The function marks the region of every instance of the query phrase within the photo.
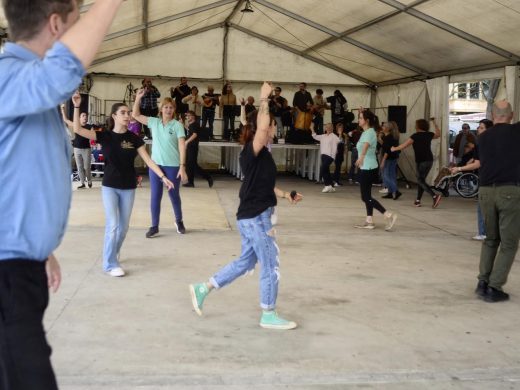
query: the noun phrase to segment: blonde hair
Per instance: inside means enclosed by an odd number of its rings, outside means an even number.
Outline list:
[[[390,121],[384,124],[389,128],[391,136],[397,141],[399,141],[400,135],[399,129],[397,123],[394,121]]]
[[[162,99],[162,100],[159,107],[158,117],[162,119],[162,109],[165,105],[170,104],[173,106],[174,111],[173,118],[177,117],[176,116],[176,104],[174,100],[170,97],[166,97]]]

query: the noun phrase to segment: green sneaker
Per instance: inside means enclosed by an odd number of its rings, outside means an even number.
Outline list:
[[[261,316],[260,326],[267,329],[289,330],[297,327],[297,324],[295,322],[286,320],[278,316],[275,311],[263,311],[262,318]]]
[[[209,293],[209,289],[205,283],[201,283],[199,284],[193,284],[189,285],[189,288],[193,307],[196,312],[200,317],[202,314],[202,308],[204,300]]]

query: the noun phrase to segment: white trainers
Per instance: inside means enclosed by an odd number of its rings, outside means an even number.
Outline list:
[[[389,213],[391,214],[387,217],[385,217],[386,223],[385,229],[386,231],[390,231],[396,222],[397,216],[395,213]]]
[[[388,188],[383,188],[379,190],[379,193],[383,194],[387,194],[388,192]]]
[[[358,224],[353,226],[356,228],[361,229],[367,229],[371,230],[375,228],[375,227],[374,223],[370,223],[365,221],[363,224]]]
[[[477,235],[471,238],[473,239],[471,240],[482,241],[486,239],[486,236],[484,235]]]
[[[125,276],[125,274],[124,270],[120,267],[114,267],[116,268],[112,268],[109,272],[108,270],[107,274],[113,277],[121,277]]]
[[[335,190],[333,186],[329,185],[323,188],[322,193],[326,193],[335,192]]]

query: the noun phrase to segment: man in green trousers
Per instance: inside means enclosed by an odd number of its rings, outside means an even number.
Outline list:
[[[483,215],[487,234],[481,248],[479,281],[475,292],[486,302],[497,302],[509,300],[509,295],[501,289],[506,282],[517,251],[520,235],[520,154],[519,150],[520,140],[520,122],[511,125],[513,117],[512,107],[505,99],[494,104],[492,112],[493,116],[494,126],[482,134],[479,139],[480,175],[480,185],[479,200]]]

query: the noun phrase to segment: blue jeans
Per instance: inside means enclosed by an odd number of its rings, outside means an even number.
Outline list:
[[[203,129],[207,126],[205,125],[208,124],[209,132],[210,137],[213,137],[213,127],[215,115],[215,109],[211,109],[203,108],[202,111],[202,122],[201,126]]]
[[[485,236],[486,234],[486,232],[484,220],[482,213],[481,207],[480,206],[480,202],[477,202],[477,210],[478,230],[478,235],[482,235]]]
[[[161,202],[163,193],[164,185],[160,177],[149,168],[149,173],[151,192],[151,204],[152,226],[157,227],[159,226],[161,206]],[[179,167],[163,166],[159,165],[160,168],[169,180],[174,184],[174,188],[168,191],[169,196],[171,201],[176,219],[176,223],[183,220],[182,214],[180,192],[179,194],[180,186],[180,178],[176,178],[179,171]]]
[[[274,232],[270,218],[273,212],[273,208],[269,208],[256,217],[248,219],[242,219],[237,221],[237,226],[239,230],[241,238],[241,254],[239,258],[228,264],[221,269],[210,279],[210,283],[217,289],[226,286],[240,276],[244,275],[255,268],[257,261],[260,263],[260,306],[265,310],[271,310],[275,308],[278,290],[278,285],[280,276],[279,269],[279,250],[275,241]]]
[[[398,159],[386,159],[385,162],[383,172],[383,182],[385,187],[388,188],[388,192],[391,194],[396,193],[398,189],[397,186],[397,165]]]
[[[127,189],[125,190],[102,186],[102,195],[106,221],[103,254],[103,267],[104,271],[109,271],[114,268],[119,267],[119,253],[129,227],[130,218],[132,211],[135,195],[135,189]]]

